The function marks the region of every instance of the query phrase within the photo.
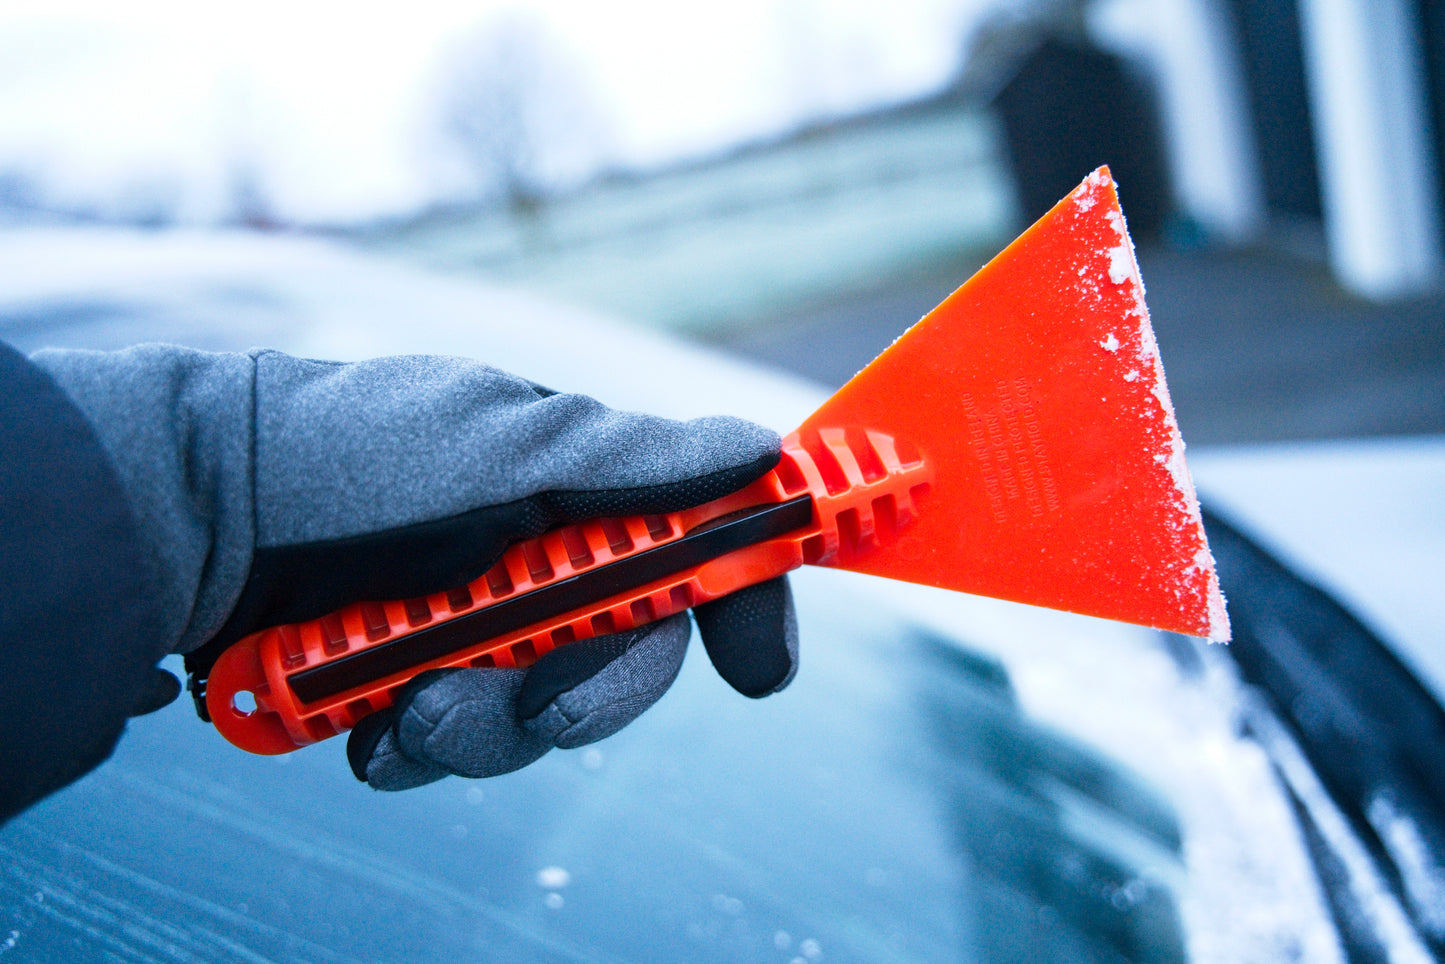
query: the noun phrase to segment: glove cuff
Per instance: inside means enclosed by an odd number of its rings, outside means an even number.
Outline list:
[[[84,414],[113,463],[142,535],[164,572],[153,635],[166,651],[187,652],[212,636],[223,626],[243,588],[255,543],[253,468],[254,359],[248,355],[207,353],[166,345],[146,345],[118,352],[58,350],[37,352],[32,361],[47,372]]]

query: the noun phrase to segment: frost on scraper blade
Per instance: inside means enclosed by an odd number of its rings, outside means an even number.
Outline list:
[[[854,560],[847,569],[1160,628],[1221,641],[1229,639],[1228,623],[1148,315],[1134,255],[1109,172],[1102,167],[865,368],[804,423],[803,430],[859,425],[916,443],[936,473],[935,486],[894,548]]]
[[[1106,166],[1091,173],[1068,197],[1080,211],[1087,212],[1102,200],[1111,205],[1105,216],[1116,237],[1113,244],[1098,253],[1107,259],[1107,279],[1133,302],[1129,314],[1137,324],[1120,335],[1110,330],[1099,344],[1109,353],[1119,355],[1123,381],[1133,383],[1141,378],[1161,411],[1139,413],[1148,420],[1161,417],[1168,434],[1162,449],[1153,453],[1151,459],[1169,471],[1181,514],[1178,525],[1191,527],[1198,532],[1199,546],[1188,567],[1187,578],[1204,579],[1209,621],[1208,639],[1222,643],[1231,637],[1228,617],[1213,558],[1205,540],[1197,495],[1185,459],[1185,448],[1167,386],[1163,364],[1144,299],[1145,290],[1131,238],[1114,194],[1115,185]],[[1080,286],[1092,285],[1096,295],[1100,289],[1085,266],[1079,267]]]

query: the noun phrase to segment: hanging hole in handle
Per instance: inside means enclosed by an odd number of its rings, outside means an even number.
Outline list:
[[[243,717],[249,717],[257,711],[258,705],[254,693],[248,690],[237,691],[232,697],[231,704],[237,714]]]

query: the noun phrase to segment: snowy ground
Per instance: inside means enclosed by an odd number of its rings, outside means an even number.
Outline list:
[[[687,345],[514,292],[364,258],[318,241],[207,233],[146,234],[58,231],[13,231],[0,236],[0,335],[25,349],[50,344],[114,347],[143,338],[162,338],[225,350],[265,343],[299,354],[345,359],[398,351],[472,354],[554,386],[593,393],[609,403],[683,416],[727,410],[787,431],[823,397],[822,390]],[[918,624],[1002,659],[1027,713],[1115,759],[1159,791],[1177,810],[1184,838],[1184,872],[1158,871],[1176,886],[1192,959],[1203,962],[1344,960],[1291,812],[1260,743],[1241,735],[1240,721],[1253,711],[1230,663],[1219,648],[1193,647],[1195,657],[1182,657],[1156,634],[1105,622],[835,573],[806,575],[811,598],[853,599],[901,624]],[[1445,442],[1425,441],[1190,452],[1202,489],[1335,589],[1397,642],[1440,692],[1445,692],[1445,663],[1435,630],[1443,621],[1436,583],[1445,566],[1445,521],[1437,494],[1445,487]],[[1419,948],[1404,938],[1390,958],[1409,961]],[[1087,809],[1065,808],[1088,833]]]

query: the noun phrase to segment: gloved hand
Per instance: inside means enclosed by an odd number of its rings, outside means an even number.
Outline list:
[[[173,652],[187,652],[191,671],[205,671],[227,644],[266,626],[315,618],[353,601],[417,597],[464,584],[484,573],[511,543],[566,523],[600,516],[669,512],[710,501],[760,478],[779,460],[779,440],[767,429],[726,416],[681,422],[611,410],[586,396],[557,394],[474,361],[418,356],[345,364],[294,359],[274,352],[222,356],[160,345],[114,353],[44,352],[34,358],[75,401],[98,431],[165,573],[169,622],[155,628]],[[560,647],[527,670],[449,670],[419,676],[392,709],[364,720],[350,739],[348,755],[357,776],[382,789],[405,789],[453,773],[476,777],[517,769],[555,746],[576,747],[613,733],[655,702],[677,674],[689,634],[685,615],[629,632]],[[747,696],[763,696],[785,687],[796,669],[797,635],[787,584],[779,580],[700,607],[695,612],[708,653],[722,676]]]

